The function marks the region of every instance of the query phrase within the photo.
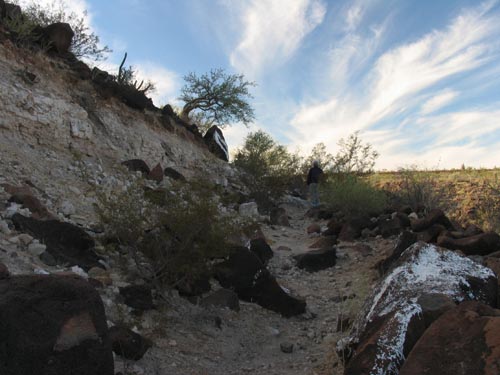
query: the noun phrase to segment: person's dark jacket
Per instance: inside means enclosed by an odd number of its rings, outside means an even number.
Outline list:
[[[316,167],[313,167],[309,170],[307,178],[307,185],[309,185],[312,183],[319,183],[320,177],[323,173],[322,169],[318,167],[314,166]]]

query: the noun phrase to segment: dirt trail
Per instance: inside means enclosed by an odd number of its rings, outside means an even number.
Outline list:
[[[318,240],[319,235],[308,235],[305,230],[314,220],[304,216],[306,208],[286,205],[291,227],[263,226],[264,233],[275,254],[268,267],[282,286],[290,290],[292,294],[306,300],[309,312],[302,316],[286,319],[255,304],[242,302],[240,312],[214,308],[208,309],[193,305],[181,298],[174,298],[170,308],[143,316],[138,326],[142,333],[153,338],[156,344],[141,361],[135,364],[117,362],[118,368],[124,366],[128,373],[186,375],[254,374],[321,375],[342,374],[342,366],[334,351],[336,341],[348,333],[337,332],[337,318],[340,314],[353,315],[359,308],[377,276],[373,266],[391,247],[393,240],[373,239],[363,243],[371,248],[356,246],[361,243],[340,243],[337,247],[338,260],[335,267],[314,273],[310,273],[297,268],[291,256],[311,250],[309,246]],[[280,348],[280,344],[293,344],[293,353],[284,353]],[[162,332],[155,331],[159,321],[164,321]],[[317,221],[321,226],[327,225],[325,221]]]

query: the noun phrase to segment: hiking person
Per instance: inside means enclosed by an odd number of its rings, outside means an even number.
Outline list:
[[[312,168],[310,168],[308,174],[307,179],[307,183],[309,190],[309,195],[312,207],[317,207],[320,205],[319,198],[318,186],[320,179],[321,175],[323,174],[323,170],[319,166],[319,160],[314,160],[312,164]]]

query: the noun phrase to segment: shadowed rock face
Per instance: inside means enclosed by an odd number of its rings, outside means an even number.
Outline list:
[[[70,276],[18,276],[0,281],[0,370],[3,375],[49,375],[60,374],[93,375],[97,374],[114,375],[114,364],[103,305],[98,293],[82,278]]]
[[[429,327],[410,353],[399,373],[401,375],[463,375],[478,374],[491,375],[500,373],[500,311],[478,302],[463,302],[457,307],[445,313]]]
[[[113,352],[125,358],[133,360],[138,360],[142,358],[146,352],[152,345],[151,341],[145,338],[124,326],[114,326],[109,329],[109,334]]]
[[[230,257],[224,262],[217,265],[215,271],[216,277],[224,288],[232,289],[237,293],[240,298],[247,301],[254,302],[267,309],[277,312],[286,317],[289,317],[301,314],[305,312],[306,303],[286,293],[279,285],[276,280],[269,272],[255,254],[243,247],[236,247],[233,251]]]
[[[433,306],[421,298],[430,291],[447,296],[455,302],[470,300],[478,300],[495,307],[497,296],[497,278],[491,270],[453,252],[433,245],[417,242],[406,250],[392,266],[385,277],[375,289],[354,325],[354,330],[352,335],[339,343],[337,348],[344,357],[351,357],[345,368],[345,374],[397,374],[405,358],[424,331],[432,315]],[[424,314],[424,309],[432,314]]]
[[[87,271],[94,267],[104,267],[99,262],[99,258],[93,250],[95,245],[94,240],[82,229],[72,224],[55,220],[50,220],[42,221],[16,214],[11,218],[17,230],[23,231],[29,233],[47,246],[47,250],[58,262],[67,263],[71,266],[77,265]]]

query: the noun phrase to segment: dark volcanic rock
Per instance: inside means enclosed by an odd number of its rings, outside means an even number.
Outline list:
[[[62,276],[16,276],[0,281],[0,363],[1,373],[7,375],[50,375],[63,374],[86,375],[114,375],[114,364],[103,305],[98,293],[84,280],[78,277]]]
[[[138,360],[142,358],[146,352],[152,345],[151,341],[145,338],[128,328],[120,325],[121,326],[114,326],[109,329],[109,335],[113,352],[127,359],[134,360]]]
[[[60,22],[49,25],[43,29],[43,42],[49,46],[49,50],[56,52],[60,54],[63,54],[69,51],[74,36],[74,32],[71,27],[68,23],[63,23]]]
[[[500,347],[500,311],[478,302],[464,302],[457,307],[445,313],[429,327],[410,353],[399,373],[401,375],[449,375],[496,374],[500,373],[500,363],[499,359]]]
[[[162,167],[160,163],[158,163],[149,173],[146,178],[150,180],[157,181],[155,182],[159,183],[163,180],[164,176],[164,172]]]
[[[389,269],[392,265],[401,255],[407,248],[417,242],[417,234],[407,231],[403,231],[399,236],[397,240],[393,250],[390,256],[378,263],[377,267],[379,271],[380,275],[384,275]]]
[[[411,229],[417,232],[422,231],[428,228],[434,224],[439,224],[443,225],[447,229],[452,230],[454,229],[452,224],[441,209],[433,209],[423,218],[411,221]]]
[[[455,239],[447,236],[440,236],[437,241],[438,245],[449,249],[460,250],[467,255],[486,255],[494,252],[500,249],[500,236],[494,232],[488,232],[475,235],[471,237],[467,237],[459,239]]]
[[[444,294],[434,293],[424,293],[418,298],[417,302],[420,306],[422,311],[422,315],[424,319],[425,325],[427,328],[444,313],[449,310],[455,308],[455,304],[452,298]]]
[[[164,169],[164,175],[174,180],[181,181],[186,181],[186,179],[181,173],[170,167],[168,167]]]
[[[243,247],[238,247],[233,249],[232,253],[228,259],[222,263],[218,264],[215,268],[216,277],[224,288],[233,289],[241,299],[252,302],[255,302],[265,308],[277,312],[286,317],[297,315],[305,312],[306,303],[287,294],[279,285],[275,279],[264,266],[255,254]]]
[[[229,154],[227,145],[221,129],[216,126],[212,126],[207,132],[203,138],[210,151],[215,155],[226,162],[229,161]]]
[[[364,216],[352,219],[344,223],[338,237],[338,240],[351,242],[360,237],[361,237],[362,230],[366,228],[371,229],[375,226],[373,224],[370,219],[370,218]]]
[[[137,310],[143,311],[153,309],[155,308],[153,301],[151,287],[144,285],[132,285],[128,286],[119,288],[119,292],[124,298],[124,303],[129,306]]]
[[[328,268],[333,267],[336,263],[336,250],[333,246],[332,248],[316,250],[294,256],[295,261],[296,260],[298,268],[304,269],[309,272],[314,272]]]
[[[471,260],[456,253],[433,245],[417,242],[408,248],[390,268],[385,278],[379,282],[353,326],[353,333],[337,345],[339,354],[352,357],[345,367],[345,374],[397,374],[406,357],[425,329],[426,315],[422,314],[422,307],[417,301],[425,305],[422,296],[430,292],[447,295],[455,302],[474,299],[495,306],[497,298],[497,279],[492,271]],[[426,306],[428,312],[433,309]]]
[[[122,162],[121,164],[128,168],[129,170],[133,172],[138,171],[142,173],[144,175],[149,175],[150,171],[150,169],[148,165],[143,160],[139,159],[133,159]]]
[[[10,273],[6,265],[0,262],[0,280],[2,280],[8,278],[10,275]]]
[[[420,232],[417,233],[418,240],[421,241],[429,243],[436,243],[436,242],[438,238],[442,233],[446,231],[446,229],[443,225],[439,224],[434,224]]]
[[[93,239],[82,229],[72,224],[55,220],[50,220],[42,221],[16,214],[11,218],[17,230],[29,233],[47,246],[47,250],[57,261],[69,264],[70,266],[77,265],[87,271],[93,267],[103,267],[99,261],[100,259],[94,251],[95,244]]]
[[[274,254],[271,248],[264,239],[260,238],[256,239],[254,239],[250,241],[250,251],[252,251],[259,259],[264,265],[267,265],[268,261],[274,256]]]
[[[33,217],[39,219],[52,219],[56,218],[48,210],[40,201],[40,200],[30,193],[16,192],[10,197],[8,201],[20,204],[24,207],[29,209]]]
[[[176,289],[179,291],[179,295],[184,296],[192,297],[199,296],[211,290],[211,286],[210,281],[208,275],[200,275],[194,280],[185,280],[181,282],[176,285]]]

